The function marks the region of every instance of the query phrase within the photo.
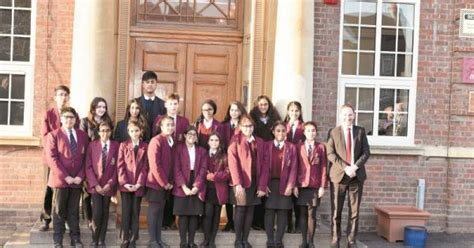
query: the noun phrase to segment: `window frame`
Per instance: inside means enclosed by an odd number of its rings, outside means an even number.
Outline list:
[[[0,74],[24,75],[25,77],[24,114],[23,125],[0,125],[0,137],[31,137],[33,134],[33,115],[34,77],[35,59],[36,29],[37,1],[31,0],[31,8],[26,8],[22,7],[18,8],[14,7],[0,7],[0,9],[27,9],[31,11],[30,22],[30,46],[29,61],[25,62],[19,61],[0,61]],[[12,31],[14,28],[14,11],[12,11]],[[10,33],[9,37],[18,36]],[[25,37],[29,35],[17,35],[21,37]],[[10,57],[12,60],[13,56],[13,49]],[[12,49],[13,43],[12,41],[10,49]],[[15,4],[13,0],[11,4]],[[9,87],[9,91],[11,91],[11,87]]]
[[[345,103],[345,91],[346,87],[364,88],[374,88],[373,135],[368,136],[368,140],[371,145],[384,146],[414,146],[416,110],[416,95],[417,85],[419,40],[420,2],[416,0],[376,0],[377,5],[376,12],[375,58],[374,59],[374,76],[358,75],[350,75],[342,74],[342,65],[344,34],[344,8],[346,0],[342,0],[340,11],[339,53],[338,72],[338,87],[337,102],[339,107]],[[413,47],[412,73],[411,77],[406,77],[396,76],[396,70],[394,76],[380,76],[381,41],[382,39],[382,3],[391,3],[414,4]],[[407,127],[407,136],[379,136],[377,131],[379,126],[379,113],[384,111],[379,109],[380,93],[380,89],[402,89],[409,90],[408,116]],[[337,110],[337,123],[340,123],[339,108]],[[360,51],[358,48],[356,52]],[[398,54],[400,52],[394,51]]]

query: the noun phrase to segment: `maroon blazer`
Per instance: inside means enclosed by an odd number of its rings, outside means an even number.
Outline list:
[[[234,186],[241,184],[243,188],[249,188],[251,184],[252,158],[250,149],[251,149],[246,137],[241,132],[233,137],[228,149],[228,162],[231,178],[231,185]],[[265,153],[266,146],[262,138],[255,137],[255,141],[257,146],[257,161],[255,162],[257,175],[256,174],[257,181],[256,183],[258,190],[265,192],[268,186],[269,166],[266,151]]]
[[[147,147],[148,146],[144,141],[140,141],[136,159],[135,157],[133,143],[130,139],[121,143],[119,148],[117,168],[119,187],[120,192],[130,192],[123,186],[126,184],[138,184],[143,185],[135,192],[135,196],[140,197],[144,195],[144,188],[146,183],[146,179],[148,172],[148,159],[146,155]]]
[[[199,123],[197,127],[198,133],[198,144],[202,147],[206,148],[207,151],[209,149],[208,142],[210,134],[214,131],[218,132],[222,137],[221,123],[215,119],[213,119],[212,126],[208,129],[207,130],[203,122],[203,121]]]
[[[224,204],[228,202],[229,186],[230,174],[226,154],[223,163],[219,165],[214,157],[209,157],[208,153],[208,170],[207,174],[206,179],[215,185],[217,197],[220,204]]]
[[[173,190],[173,195],[180,197],[184,197],[186,196],[184,192],[181,187],[189,184],[191,170],[190,169],[190,159],[187,147],[185,143],[178,144],[173,151],[174,171],[174,176],[175,184]],[[195,148],[196,153],[194,171],[194,181],[193,186],[198,188],[198,196],[201,201],[205,201],[206,186],[207,164],[208,155],[205,149],[196,145]]]
[[[283,152],[283,158],[281,166],[280,183],[279,190],[281,195],[284,195],[285,191],[287,187],[294,188],[296,183],[296,179],[298,167],[297,156],[297,150],[295,145],[288,141],[285,141],[283,147],[284,151]],[[267,147],[266,148],[267,155],[269,162],[268,162],[271,171],[273,146],[275,146],[273,140],[266,143]],[[269,174],[268,180],[271,180],[271,172]]]
[[[110,140],[110,143],[106,160],[105,171],[103,170],[102,159],[102,146],[100,140],[96,140],[91,142],[88,147],[87,151],[86,162],[86,167],[87,191],[92,194],[97,194],[95,187],[97,184],[103,187],[108,184],[111,190],[106,193],[105,196],[113,196],[116,194],[118,181],[117,174],[117,165],[118,153],[120,144],[116,141]]]
[[[309,159],[308,157],[306,147],[304,142],[297,145],[298,149],[299,164],[298,169],[298,186],[300,187],[317,188],[321,187],[328,188],[327,175],[327,158],[325,145],[321,143],[315,141],[313,150]]]
[[[287,136],[287,141],[289,141],[294,144],[298,144],[302,142],[304,135],[304,123],[300,121],[298,121],[298,124],[295,130],[295,133],[293,137],[293,133],[290,122],[286,124]]]
[[[147,153],[150,169],[147,178],[146,186],[156,190],[163,189],[168,183],[173,184],[172,179],[173,168],[172,153],[172,148],[169,146],[166,135],[160,134],[152,138],[148,146],[148,153]]]
[[[52,188],[78,188],[82,187],[82,183],[78,185],[74,184],[68,185],[65,180],[66,176],[85,178],[84,160],[88,143],[88,135],[79,129],[75,129],[77,137],[77,147],[76,154],[72,154],[68,137],[68,133],[64,129],[60,128],[53,131],[48,134],[45,149],[45,154],[47,163],[51,170],[49,175],[48,186]]]
[[[221,133],[223,140],[224,147],[228,147],[233,136],[239,133],[240,131],[239,124],[233,131],[231,127],[230,121],[227,122],[221,124]]]
[[[173,138],[175,142],[184,142],[184,137],[183,137],[185,129],[189,126],[189,122],[187,118],[177,115],[176,118],[177,118],[176,123],[175,131],[173,135]],[[159,124],[161,120],[165,115],[160,115],[155,118],[152,129],[152,137],[156,135],[161,133],[161,129],[159,125]]]

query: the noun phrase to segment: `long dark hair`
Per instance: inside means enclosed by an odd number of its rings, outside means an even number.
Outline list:
[[[302,106],[300,102],[296,101],[292,101],[288,103],[287,108],[287,113],[284,120],[285,124],[286,122],[287,124],[290,119],[288,112],[289,112],[289,108],[292,106],[296,106],[300,112],[300,115],[298,119],[301,123],[304,123],[303,119]]]
[[[218,168],[222,168],[226,163],[227,158],[225,149],[224,148],[224,144],[222,138],[222,137],[218,132],[214,131],[209,135],[209,140],[212,136],[216,136],[219,140],[219,146],[213,158],[216,162],[218,166]]]
[[[306,127],[309,126],[313,126],[315,128],[316,132],[318,132],[318,128],[316,123],[312,121],[307,121],[309,122],[305,122],[303,125],[303,129],[304,131]],[[302,140],[303,142],[306,141],[306,136],[303,134]]]
[[[139,111],[138,120],[136,121],[140,127],[142,131],[142,137],[148,137],[148,123],[145,115],[146,115],[144,111],[140,101],[137,99],[134,99],[130,100],[127,106],[124,118],[124,122],[128,125],[129,122],[131,117],[130,110],[132,104],[137,104]]]
[[[226,115],[223,121],[225,124],[225,122],[229,122],[231,119],[230,112],[229,114],[232,105],[236,105],[239,110],[240,110],[241,114],[239,117],[240,120],[240,116],[248,114],[244,106],[241,102],[237,101],[231,101],[229,105],[226,112]]]
[[[262,115],[262,114],[259,110],[258,106],[258,102],[263,99],[265,99],[268,103],[268,110],[266,114],[266,116],[268,116],[269,123],[272,123],[278,120],[282,120],[278,112],[271,101],[269,97],[264,95],[259,95],[261,96],[258,96],[254,104],[254,106],[250,112],[251,117],[256,121],[260,121],[259,120]]]
[[[88,121],[88,127],[90,128],[97,129],[99,123],[96,123],[94,116],[95,116],[95,111],[97,107],[100,102],[104,102],[106,110],[104,114],[101,118],[102,122],[105,121],[109,121],[107,122],[113,123],[108,113],[108,106],[107,102],[104,98],[100,97],[95,97],[92,101],[90,105],[90,108],[87,119]]]
[[[197,119],[196,118],[195,126],[198,127],[200,123],[204,120],[204,117],[202,113],[202,106],[206,105],[204,104],[209,104],[214,109],[213,114],[214,116],[217,112],[217,107],[216,102],[211,99],[209,99],[205,101],[201,104],[201,113]]]

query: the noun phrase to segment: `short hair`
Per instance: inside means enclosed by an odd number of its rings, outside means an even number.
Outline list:
[[[245,120],[246,120],[250,121],[253,126],[255,127],[256,123],[255,125],[255,122],[251,116],[247,114],[243,114],[243,116],[242,114],[239,121],[239,125]]]
[[[54,88],[54,92],[56,93],[61,90],[66,92],[69,96],[70,92],[70,91],[69,87],[68,87],[64,85],[59,85]]]
[[[175,93],[171,93],[166,96],[166,101],[171,100],[177,100],[179,103],[180,99],[180,98],[179,94]]]
[[[146,71],[142,76],[142,82],[147,81],[151,79],[159,80],[158,79],[158,77],[156,73],[152,71]]]
[[[303,126],[303,131],[306,127],[307,126],[313,126],[316,130],[317,132],[318,128],[318,127],[316,123],[312,121],[308,121],[304,123]]]
[[[76,117],[77,117],[77,113],[75,109],[72,107],[65,107],[61,109],[61,116],[62,116],[66,113],[71,113]]]
[[[341,109],[341,110],[345,108],[350,108],[355,114],[355,111],[352,105],[348,103],[346,103],[342,105],[340,109]]]
[[[190,125],[185,129],[184,134],[190,133],[188,132],[193,131],[195,131],[197,135],[198,131],[197,129],[194,125]]]
[[[165,120],[169,120],[173,122],[174,124],[174,119],[172,117],[165,115],[160,119],[159,124],[160,128],[161,126]]]

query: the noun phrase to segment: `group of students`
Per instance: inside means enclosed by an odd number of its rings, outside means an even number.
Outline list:
[[[86,216],[90,220],[92,232],[92,247],[104,247],[111,197],[120,191],[121,213],[121,247],[135,247],[139,236],[139,221],[141,200],[144,196],[149,204],[147,212],[148,231],[150,236],[149,247],[169,247],[161,238],[162,224],[173,215],[177,216],[181,248],[196,247],[194,237],[200,221],[204,230],[204,240],[199,247],[216,247],[215,240],[219,224],[222,205],[226,204],[227,214],[235,231],[235,247],[251,247],[248,238],[254,217],[263,217],[263,225],[267,235],[267,247],[283,247],[283,236],[291,219],[290,210],[295,209],[297,222],[302,232],[302,248],[314,247],[313,243],[316,226],[316,209],[328,186],[328,176],[345,180],[347,185],[360,185],[359,197],[353,208],[357,209],[357,216],[351,216],[351,223],[357,225],[358,211],[364,178],[359,176],[369,155],[367,141],[363,129],[359,128],[359,133],[349,140],[350,152],[339,156],[339,140],[327,152],[325,145],[317,141],[317,123],[303,121],[301,103],[294,101],[288,104],[286,117],[283,121],[267,96],[259,96],[253,109],[248,114],[241,102],[234,101],[229,104],[225,119],[221,123],[214,118],[218,108],[213,100],[206,100],[201,107],[201,114],[196,122],[191,124],[185,117],[178,115],[179,99],[177,94],[169,94],[164,101],[156,96],[157,76],[154,72],[144,72],[142,79],[143,96],[129,102],[124,119],[114,126],[108,113],[106,100],[97,96],[92,102],[89,115],[79,121],[76,111],[68,105],[69,89],[63,85],[55,88],[55,99],[57,106],[47,111],[43,127],[45,158],[49,168],[48,186],[42,218],[46,221],[42,229],[47,230],[52,215],[55,247],[61,247],[66,221],[69,226],[72,246],[81,247],[79,227],[79,207],[83,185],[87,192],[83,198]],[[334,225],[333,246],[339,247],[341,198],[348,189],[352,200],[350,187],[340,190],[333,202],[333,183],[331,183],[331,194]],[[328,156],[342,171],[327,173]],[[352,238],[350,245],[355,242],[356,226]],[[356,148],[358,140],[364,147]],[[347,104],[343,109],[353,110]],[[362,152],[364,161],[359,161]],[[332,133],[327,143],[331,143]],[[52,208],[48,200],[52,198]]]

